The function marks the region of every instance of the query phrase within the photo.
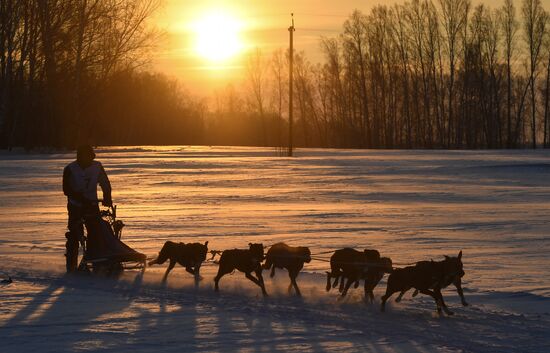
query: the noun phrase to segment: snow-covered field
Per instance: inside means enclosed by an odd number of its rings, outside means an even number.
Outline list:
[[[209,249],[244,248],[250,242],[261,242],[266,246],[282,240],[289,244],[309,246],[316,257],[329,258],[327,251],[344,247],[375,248],[398,264],[443,257],[463,250],[465,295],[471,306],[462,307],[453,288],[443,293],[455,316],[437,317],[432,298],[406,296],[401,303],[390,302],[385,313],[379,312],[379,298],[385,287],[385,280],[376,288],[377,304],[365,305],[361,288],[353,290],[347,300],[337,301],[337,291],[324,292],[326,262],[313,260],[298,279],[303,295],[302,299],[287,294],[288,276],[280,270],[273,281],[265,274],[269,297],[263,299],[258,288],[237,272],[220,280],[221,293],[213,293],[214,263],[202,267],[204,279],[196,289],[191,278],[181,267],[172,272],[165,287],[160,282],[165,266],[148,268],[144,275],[128,272],[119,280],[64,276],[65,199],[61,191],[62,167],[74,157],[67,154],[33,155],[0,153],[0,272],[13,276],[14,282],[0,287],[0,352],[112,351],[117,352],[211,351],[250,352],[300,351],[385,352],[550,352],[550,151],[369,151],[299,150],[297,159],[277,157],[274,150],[254,148],[159,147],[99,148],[98,154],[112,180],[119,217],[127,223],[122,239],[137,250],[154,257],[166,239],[189,242],[210,240]]]

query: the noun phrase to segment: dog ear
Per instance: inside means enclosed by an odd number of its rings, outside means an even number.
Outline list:
[[[209,241],[206,241],[204,245],[207,246],[208,246]]]
[[[462,251],[461,249],[458,255],[458,260],[461,260],[462,255]]]
[[[250,246],[248,247],[252,246],[252,243],[247,244]]]
[[[449,260],[449,256],[445,255],[444,254],[445,260]]]

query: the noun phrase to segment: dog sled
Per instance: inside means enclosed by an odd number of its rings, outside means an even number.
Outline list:
[[[116,206],[112,206],[107,209],[88,213],[83,216],[83,221],[86,229],[86,233],[80,241],[81,246],[83,250],[83,256],[78,266],[78,270],[84,272],[90,272],[107,275],[116,275],[125,270],[135,269],[144,270],[146,265],[146,255],[138,252],[127,245],[121,239],[124,223],[120,220],[116,220]]]

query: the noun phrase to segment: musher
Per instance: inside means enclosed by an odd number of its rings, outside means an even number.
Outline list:
[[[99,214],[98,198],[97,193],[97,185],[99,184],[103,193],[103,206],[112,207],[111,186],[108,177],[101,163],[94,160],[96,155],[91,145],[83,145],[78,147],[76,160],[66,166],[63,173],[63,191],[68,199],[68,226],[69,232],[66,233],[66,268],[68,273],[76,271],[78,266],[78,260],[79,242],[83,235],[83,217],[86,212]]]

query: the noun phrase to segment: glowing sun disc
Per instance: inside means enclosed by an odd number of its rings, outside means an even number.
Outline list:
[[[240,36],[240,24],[236,19],[227,14],[221,13],[212,13],[203,17],[194,24],[195,38],[195,50],[201,57],[214,62],[218,62],[226,60],[234,56],[242,51],[243,45]]]

